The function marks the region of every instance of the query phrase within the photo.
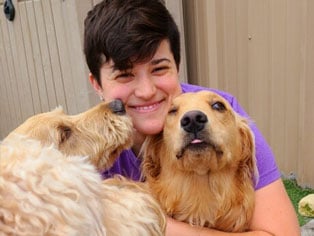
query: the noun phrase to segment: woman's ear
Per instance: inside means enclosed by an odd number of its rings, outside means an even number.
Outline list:
[[[89,73],[89,80],[92,86],[99,96],[102,97],[103,90],[101,86],[95,77],[92,73]]]

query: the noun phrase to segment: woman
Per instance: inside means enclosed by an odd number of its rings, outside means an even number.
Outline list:
[[[208,89],[179,82],[180,44],[178,28],[170,14],[162,3],[157,0],[105,0],[94,7],[88,14],[85,20],[84,49],[87,63],[91,72],[89,79],[93,87],[102,100],[108,101],[119,98],[125,104],[127,112],[131,117],[134,125],[134,145],[131,150],[124,151],[111,169],[103,173],[104,177],[109,177],[118,173],[137,180],[140,178],[140,161],[136,157],[143,141],[147,135],[159,133],[162,129],[165,118],[173,98],[183,92],[187,92]],[[300,235],[297,219],[293,208],[280,178],[280,174],[271,151],[264,139],[256,127],[252,125],[252,129],[255,135],[257,162],[260,178],[256,186],[255,197],[256,205],[249,232],[240,233],[246,235]],[[168,218],[166,235],[227,235],[229,234],[211,229],[196,227]],[[234,97],[224,92],[214,90],[228,100],[236,112],[243,116],[247,116]]]

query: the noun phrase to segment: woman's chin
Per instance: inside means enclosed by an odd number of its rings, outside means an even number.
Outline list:
[[[134,123],[135,129],[136,129],[138,133],[145,135],[153,135],[158,133],[162,131],[163,127],[163,123],[157,122],[159,123],[149,122],[141,122],[143,123],[135,124]]]

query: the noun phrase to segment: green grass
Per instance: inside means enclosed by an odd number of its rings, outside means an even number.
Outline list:
[[[303,188],[298,185],[296,180],[294,180],[284,179],[283,181],[288,194],[292,202],[298,217],[298,219],[300,226],[302,226],[312,219],[314,218],[310,218],[302,216],[298,213],[298,202],[305,196],[309,194],[314,193],[314,189],[307,188]]]

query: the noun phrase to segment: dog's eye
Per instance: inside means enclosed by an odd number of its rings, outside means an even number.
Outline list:
[[[168,114],[176,114],[178,110],[176,107],[172,107],[169,111]]]
[[[211,105],[213,109],[221,112],[225,111],[226,109],[225,105],[221,102],[216,102]]]
[[[60,143],[63,143],[64,141],[68,140],[72,133],[72,131],[70,127],[66,126],[61,126],[59,127],[60,137]]]

